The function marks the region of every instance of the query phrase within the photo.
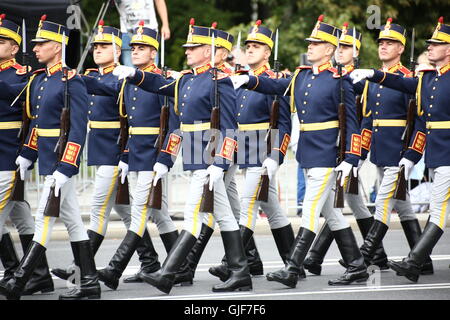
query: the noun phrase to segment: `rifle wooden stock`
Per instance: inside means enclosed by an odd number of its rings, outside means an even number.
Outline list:
[[[334,208],[344,208],[344,188],[345,187],[341,186],[342,172],[338,172],[336,180],[336,186],[334,202]]]
[[[356,96],[356,112],[358,124],[361,124],[363,117],[362,112],[362,108],[361,95],[357,95],[359,96]]]
[[[200,212],[213,213],[214,211],[214,187],[213,190],[209,190],[209,184],[210,178],[208,177],[203,187],[203,192],[201,201],[199,209]]]
[[[129,197],[130,199],[128,181],[126,177],[123,184],[121,182],[121,175],[119,175],[117,179],[118,179],[118,185],[117,192],[115,200],[115,204],[129,205],[130,203]],[[127,142],[128,136],[128,124],[126,118],[120,116],[120,127],[119,142],[121,154],[125,150]]]
[[[276,96],[272,103],[271,110],[270,119],[270,123],[268,131],[265,138],[267,146],[267,154],[269,154],[272,148],[272,129],[278,129],[279,109],[279,100],[277,96]],[[270,182],[266,169],[261,178],[261,184],[257,196],[256,200],[266,202],[268,202],[269,186]]]
[[[70,129],[70,108],[66,106],[68,106],[68,100],[65,107],[62,110],[60,118],[60,124],[61,122],[60,131],[60,135],[57,143],[55,149],[58,155],[58,162],[62,159],[68,140],[69,133]],[[54,190],[55,188],[54,185],[50,188],[50,191],[46,206],[44,210],[44,216],[55,217],[59,217],[60,211],[60,196],[56,197]],[[62,191],[60,189],[60,194]]]
[[[358,195],[359,191],[359,186],[358,177],[354,175],[353,170],[351,170],[346,186],[346,188],[345,192],[351,194]]]
[[[13,191],[11,199],[13,201],[24,201],[24,189],[25,185],[23,180],[20,179],[19,169],[16,174],[14,184]],[[24,146],[26,138],[29,130],[30,122],[31,122],[27,115],[26,111],[26,107],[24,103],[22,113],[22,125],[19,132],[19,136],[20,146]]]
[[[161,210],[162,206],[162,183],[161,179],[159,179],[155,187],[153,184],[153,182],[150,188],[149,195],[147,203],[147,206],[154,209]]]
[[[402,155],[408,149],[410,140],[411,140],[414,129],[414,121],[416,106],[416,99],[410,99],[409,102],[407,114],[407,122],[403,139],[403,150]],[[401,166],[398,174],[397,181],[397,185],[393,195],[394,199],[402,200],[406,200],[407,186],[405,174],[405,170],[404,166]]]
[[[338,163],[340,163],[344,160],[345,156],[346,144],[346,124],[345,105],[341,102],[338,106],[339,131],[338,159]],[[334,202],[334,208],[344,208],[344,188],[340,185],[342,177],[342,172],[338,172],[336,176],[336,188]]]

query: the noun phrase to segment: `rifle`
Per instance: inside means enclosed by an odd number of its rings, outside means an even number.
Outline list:
[[[359,184],[358,177],[354,175],[353,170],[351,170],[349,178],[347,183],[346,190],[347,193],[352,194],[358,195],[359,191]],[[356,54],[356,30],[354,26],[353,28],[353,59],[354,67],[355,69],[359,68],[359,60],[357,55]],[[356,111],[358,124],[361,124],[362,118],[362,109],[361,96],[356,96]]]
[[[344,92],[342,80],[342,63],[337,64],[338,69],[340,85],[340,102],[338,106],[339,131],[338,135],[337,144],[339,149],[337,162],[340,163],[344,160],[345,156],[346,144],[346,115],[344,101]],[[342,171],[339,171],[336,177],[336,188],[334,202],[334,208],[344,208],[344,189],[341,185]]]
[[[22,103],[22,125],[18,133],[18,138],[20,142],[20,146],[18,149],[18,154],[20,154],[21,149],[25,142],[29,129],[31,121],[27,114],[26,103]],[[24,201],[24,190],[25,186],[24,181],[20,179],[19,169],[17,169],[12,192],[11,201]],[[29,80],[28,61],[28,55],[26,49],[26,30],[25,19],[23,19],[22,24],[22,38],[23,42],[22,49],[22,63],[26,69],[26,80],[27,84]]]
[[[120,154],[122,154],[126,148],[129,132],[128,134],[129,129],[126,112],[124,106],[119,104],[119,115],[120,127],[119,136],[117,142],[119,145]],[[127,177],[125,177],[123,184],[121,181],[121,177],[119,174],[118,178],[118,184],[115,202],[117,204],[129,205],[130,201],[129,186]],[[112,34],[112,43],[114,62],[115,66],[119,65],[118,64],[118,59],[116,49],[115,36],[116,35]]]
[[[215,37],[214,34],[212,38],[211,53],[211,65],[213,69],[214,95],[214,103],[211,114],[210,139],[206,148],[212,159],[214,159],[215,154],[218,141],[218,134],[220,131],[220,99],[218,89],[218,70],[215,65]],[[202,198],[200,205],[199,211],[203,212],[214,213],[214,189],[209,191],[209,183],[210,177],[208,177],[203,187],[203,191]]]
[[[414,121],[416,108],[417,108],[415,96],[412,96],[409,101],[407,113],[406,126],[402,136],[403,145],[402,156],[408,149],[410,140],[412,136],[414,129]],[[402,200],[406,200],[407,187],[407,183],[405,173],[405,168],[403,164],[399,170],[397,180],[397,184],[393,196],[394,199]],[[410,68],[413,73],[414,78],[415,76],[414,70],[416,63],[414,60],[415,33],[415,29],[413,27],[412,32],[411,48],[410,63]]]
[[[267,148],[267,153],[269,153],[272,148],[272,130],[278,129],[279,107],[279,99],[278,95],[275,95],[271,108],[270,120],[269,124],[269,128],[265,137]],[[269,190],[269,185],[270,183],[267,171],[267,169],[265,169],[261,177],[261,182],[256,199],[259,201],[268,202]],[[278,54],[278,28],[276,31],[275,45],[274,60],[274,70],[278,80],[279,67]]]
[[[54,152],[57,153],[57,162],[55,168],[61,160],[64,154],[64,151],[66,147],[70,130],[70,96],[68,88],[68,75],[69,69],[66,63],[66,43],[65,45],[66,37],[63,31],[62,42],[62,72],[63,74],[62,79],[64,82],[64,104],[63,108],[61,112],[60,121],[60,134],[57,142],[54,149]],[[44,211],[44,216],[53,217],[59,217],[60,209],[60,203],[61,189],[57,198],[55,195],[55,184],[53,184],[50,189],[48,199]]]
[[[155,148],[157,148],[159,154],[166,137],[168,131],[169,113],[169,100],[167,96],[164,96],[164,103],[161,109],[160,118],[160,125],[158,138],[155,142]],[[151,208],[161,210],[162,204],[162,179],[159,179],[155,187],[152,182],[150,189],[147,204]],[[164,60],[165,42],[164,37],[161,37],[161,66],[163,70],[163,75],[166,80],[167,78],[167,66],[165,66]]]

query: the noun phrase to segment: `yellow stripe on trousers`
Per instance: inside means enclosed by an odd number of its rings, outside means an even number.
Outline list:
[[[5,194],[5,197],[1,200],[0,205],[0,214],[1,214],[4,208],[10,199],[13,188],[16,175],[18,174],[17,171],[14,171],[14,173],[12,177],[12,179]]]
[[[193,215],[193,227],[191,232],[194,237],[198,237],[196,236],[197,232],[197,227],[198,215],[202,198],[200,196],[200,198],[194,210]],[[212,217],[212,214],[211,215]]]
[[[99,217],[99,225],[97,231],[98,234],[103,235],[103,229],[105,218],[105,214],[108,203],[111,197],[114,190],[114,188],[117,182],[118,172],[118,167],[115,167],[114,170],[112,180],[111,180],[107,195],[104,201],[100,210]]]
[[[140,214],[140,224],[139,228],[138,235],[142,237],[144,230],[146,226],[147,218],[146,220],[147,216],[148,207],[146,203],[143,206],[143,208]],[[149,188],[149,192],[150,194],[150,190]]]
[[[333,168],[329,168],[327,171],[326,175],[318,193],[313,201],[312,208],[311,206],[310,223],[310,230],[314,232],[315,218],[315,213],[318,201],[320,200],[327,184],[331,174],[333,170]]]
[[[387,198],[384,200],[383,209],[383,213],[382,222],[387,225],[388,212],[388,208],[389,202],[392,198],[396,188],[398,181],[398,174],[397,177],[395,181],[392,189],[389,193]]]
[[[211,228],[212,228],[212,227],[214,220],[213,216],[210,212],[208,215],[208,219],[207,226]]]
[[[252,197],[251,198],[247,212],[248,218],[247,224],[247,228],[252,230],[253,211],[254,206],[256,201],[257,194],[260,188],[261,188],[262,180],[262,175],[260,179],[260,180]]]
[[[45,246],[46,241],[48,234],[48,230],[50,219],[52,217],[46,216],[44,216],[44,222],[42,235],[41,239],[39,243],[43,246]]]
[[[442,230],[444,228],[446,213],[448,205],[448,203],[450,200],[450,187],[449,189],[443,203],[440,215],[440,219],[439,226]]]

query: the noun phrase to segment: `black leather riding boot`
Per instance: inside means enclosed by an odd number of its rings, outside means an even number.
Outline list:
[[[183,263],[176,275],[175,279],[174,284],[189,285],[193,284],[193,277],[194,279],[196,269],[204,250],[208,242],[214,231],[214,229],[210,228],[206,224],[202,224],[202,228],[198,238],[195,244]]]
[[[138,283],[143,282],[139,275],[143,270],[147,273],[151,273],[159,270],[161,266],[158,260],[158,255],[154,247],[149,233],[147,229],[146,229],[136,249],[139,257],[139,261],[141,262],[141,266],[139,271],[135,274],[131,276],[124,279],[123,282],[126,283]]]
[[[420,274],[421,274],[423,266],[429,257],[434,247],[442,235],[443,234],[443,230],[433,223],[428,222],[422,234],[417,242],[406,258],[404,258],[401,262],[389,261],[388,264],[399,276],[404,276],[408,279],[414,282],[417,282]]]
[[[70,300],[93,299],[100,299],[101,295],[101,290],[98,275],[96,268],[91,240],[85,240],[83,241],[71,242],[72,250],[74,255],[75,263],[80,269],[80,274],[79,285],[76,280],[77,286],[66,293],[59,296],[59,300]]]
[[[4,275],[0,282],[5,283],[9,281],[13,276],[14,272],[19,265],[20,261],[19,260],[13,243],[11,237],[9,233],[3,234],[0,243],[0,259],[3,265],[4,269]],[[26,250],[23,251],[26,252]]]
[[[31,295],[34,293],[39,292],[46,293],[54,291],[54,284],[50,273],[48,264],[45,253],[44,253],[41,258],[36,267],[31,277],[27,283],[23,292],[22,291],[22,295]],[[23,250],[23,252],[26,252],[32,240],[34,235],[30,234],[31,235],[19,235],[19,236]]]
[[[142,238],[132,231],[128,230],[125,237],[121,243],[115,254],[110,261],[107,267],[98,271],[98,276],[100,281],[104,282],[106,286],[114,290],[116,290],[118,286],[120,277],[128,264],[140,241]]]
[[[335,239],[338,246],[340,252],[344,261],[348,267],[343,276],[335,280],[330,280],[328,285],[348,285],[354,282],[359,282],[366,281],[370,275],[367,272],[367,268],[364,262],[364,259],[359,249],[354,235],[350,226],[344,229],[333,231],[333,235]]]
[[[22,294],[26,284],[32,275],[36,267],[39,263],[42,256],[45,254],[46,248],[40,244],[36,242],[32,241],[14,273],[14,277],[9,280],[8,282],[0,284],[0,294],[5,296],[9,300],[19,300]]]
[[[232,231],[222,231],[221,234],[227,260],[227,267],[229,275],[225,282],[213,287],[213,292],[230,292],[238,290],[239,291],[247,291],[252,289],[252,282],[250,274],[246,255],[245,254],[243,242],[248,242],[251,237],[253,232],[249,229],[242,226],[240,230]]]
[[[379,247],[388,229],[387,225],[378,220],[374,220],[364,240],[364,242],[360,249],[364,259],[366,265],[370,265],[374,257],[376,251]]]
[[[326,254],[334,239],[333,233],[331,231],[327,223],[325,222],[322,227],[310,251],[308,256],[303,263],[303,267],[311,273],[317,275],[321,275],[322,265],[323,261]]]
[[[165,293],[169,293],[174,285],[175,275],[191,250],[197,240],[190,232],[183,230],[180,234],[164,262],[160,270],[153,273],[148,273],[142,272],[140,275],[143,281],[150,284]]]
[[[298,274],[305,258],[313,242],[316,235],[315,233],[305,228],[301,227],[293,245],[289,254],[285,267],[277,271],[266,274],[267,281],[276,281],[281,283],[289,287],[294,288],[296,287],[299,278]]]
[[[401,224],[408,242],[410,249],[413,249],[415,245],[418,241],[422,233],[421,228],[417,219],[412,220],[402,221],[401,220]],[[434,270],[432,261],[430,257],[427,257],[422,267],[421,275],[426,275],[433,274]]]

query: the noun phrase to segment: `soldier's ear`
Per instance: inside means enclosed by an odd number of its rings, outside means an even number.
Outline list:
[[[150,48],[150,56],[152,60],[155,60],[156,59],[157,51],[155,48],[151,47]]]
[[[399,53],[400,55],[403,54],[404,50],[405,50],[405,46],[401,44],[397,44],[399,45]]]
[[[14,42],[12,44],[12,48],[11,55],[14,56],[19,52],[19,48],[20,49],[18,44]]]

